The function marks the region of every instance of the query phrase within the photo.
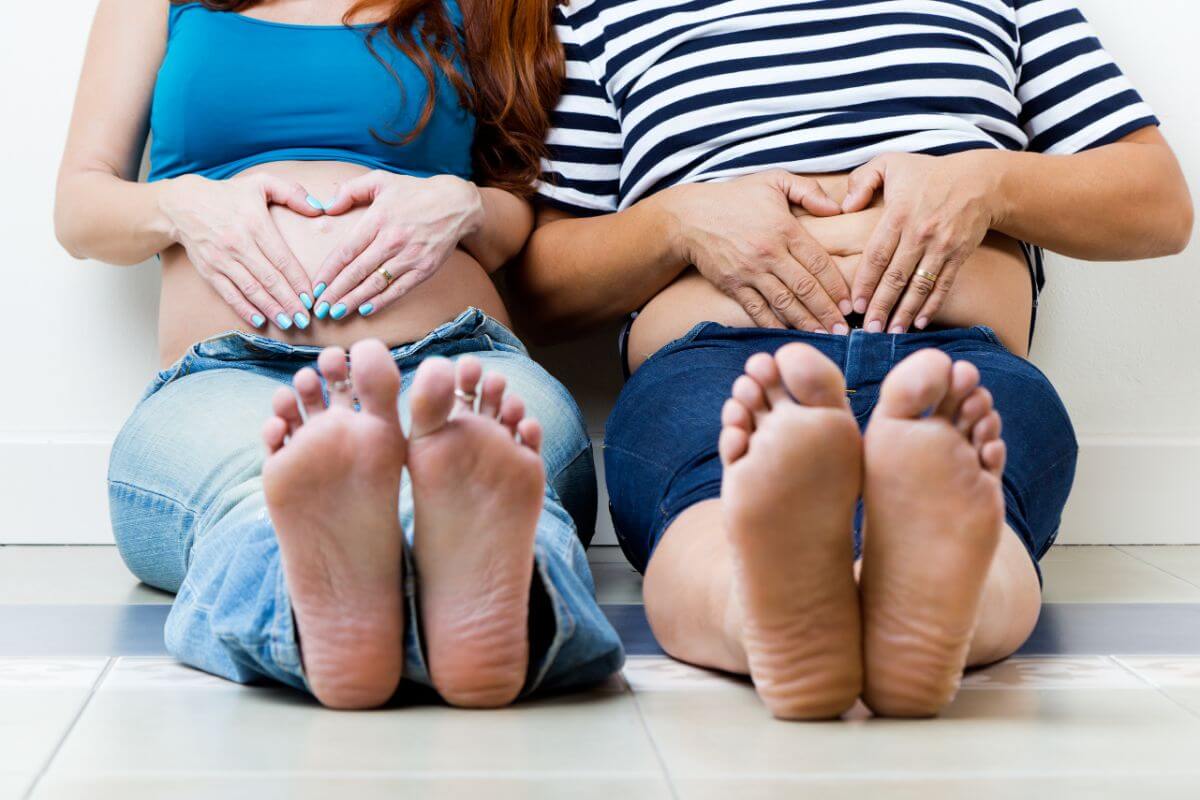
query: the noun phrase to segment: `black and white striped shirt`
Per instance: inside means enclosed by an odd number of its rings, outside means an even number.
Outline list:
[[[944,154],[987,147],[1066,155],[1109,143],[1158,121],[1101,45],[1075,4],[1066,0],[573,0],[558,9],[557,28],[567,54],[567,83],[549,138],[550,152],[538,190],[544,200],[579,215],[613,212],[666,187],[682,183],[720,180],[779,167],[798,173],[847,172],[886,152]]]

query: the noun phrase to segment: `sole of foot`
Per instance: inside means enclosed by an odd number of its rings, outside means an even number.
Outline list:
[[[1004,511],[1001,481],[1005,458],[1000,419],[975,367],[967,362],[954,362],[941,351],[923,350],[903,360],[886,378],[864,440],[864,552],[861,582],[864,611],[865,702],[878,716],[931,717],[951,702],[959,686],[977,617],[983,586],[1003,527]]]
[[[522,400],[506,393],[502,375],[484,375],[479,360],[466,355],[455,362],[430,358],[419,367],[411,393],[412,428],[410,432],[408,466],[413,484],[414,509],[414,554],[420,581],[420,610],[432,684],[446,702],[459,707],[488,708],[510,704],[522,690],[528,667],[528,619],[536,527],[542,509],[545,480],[540,450],[542,433],[539,423],[526,417]],[[478,396],[477,403],[462,399]]]
[[[862,690],[861,632],[858,593],[853,574],[853,515],[861,484],[861,436],[846,399],[844,379],[836,366],[808,344],[789,344],[772,356],[760,353],[750,359],[723,410],[720,452],[725,468],[721,495],[727,531],[735,556],[735,604],[741,611],[741,637],[757,692],[774,716],[786,719],[828,719],[838,717],[853,705]]]
[[[402,531],[398,519],[399,487],[407,450],[396,406],[401,377],[385,345],[372,339],[357,344],[350,351],[350,369],[343,350],[331,347],[321,353],[318,364],[331,389],[329,407],[325,407],[320,379],[313,369],[302,370],[294,377],[294,391],[281,388],[274,400],[274,416],[267,421],[263,434],[269,453],[263,469],[264,492],[279,541],[286,581],[296,620],[304,670],[311,689],[321,703],[332,708],[357,709],[382,705],[395,693],[403,665]],[[351,376],[362,411],[355,411],[348,380]]]

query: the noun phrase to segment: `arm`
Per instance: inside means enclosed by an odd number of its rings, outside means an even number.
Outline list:
[[[477,230],[463,237],[459,245],[475,258],[491,274],[510,261],[521,251],[533,229],[533,211],[529,202],[506,191],[490,187],[478,188],[482,210],[482,222]]]
[[[533,330],[553,329],[556,335],[576,333],[639,308],[691,265],[721,290],[738,301],[760,326],[834,332],[848,330],[844,316],[850,309],[848,288],[832,260],[792,214],[792,206],[799,206],[816,215],[840,214],[840,209],[815,181],[775,170],[722,183],[683,185],[664,190],[619,212],[588,218],[571,218],[560,211],[544,210],[511,285],[523,299],[523,316]]]

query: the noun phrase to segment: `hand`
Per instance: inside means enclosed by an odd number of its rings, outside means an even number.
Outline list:
[[[323,213],[308,202],[308,193],[300,184],[259,173],[215,181],[190,174],[165,183],[160,205],[171,226],[173,240],[181,244],[195,268],[237,314],[254,328],[261,328],[269,319],[285,331],[295,324],[304,329],[310,322],[304,306],[311,307],[311,287],[307,274],[281,236],[268,211],[269,204],[283,205],[298,213],[312,218]],[[307,305],[301,297],[309,297]]]
[[[915,321],[917,329],[924,329],[942,306],[962,265],[974,254],[999,217],[1001,205],[998,175],[986,152],[974,151],[938,157],[912,154],[888,154],[875,159],[851,173],[842,211],[852,213],[866,208],[878,190],[884,191],[884,214],[864,250],[854,284],[854,310],[865,315],[864,328],[871,332],[905,333]]]
[[[738,301],[759,327],[788,328],[815,332],[849,333],[844,314],[851,312],[849,288],[832,259],[792,213],[791,206],[799,206],[816,216],[840,215],[841,207],[827,195],[817,182],[778,169],[722,183],[685,185],[669,190],[668,211],[677,229],[677,248],[682,256],[721,291]]]
[[[356,309],[365,317],[390,305],[437,272],[463,239],[479,229],[483,221],[483,206],[478,188],[472,183],[449,175],[423,179],[376,170],[344,184],[325,209],[327,215],[341,215],[357,205],[370,204],[370,208],[346,240],[327,257],[316,278],[318,288],[325,283],[317,313],[322,319],[327,314],[338,320],[350,309]],[[389,272],[393,279],[389,282],[380,270]]]

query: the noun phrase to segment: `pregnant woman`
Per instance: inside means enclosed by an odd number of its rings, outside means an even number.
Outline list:
[[[127,564],[142,581],[178,594],[165,627],[168,650],[189,664],[242,683],[271,678],[311,692],[328,707],[364,708],[388,701],[402,678],[429,685],[456,706],[499,706],[538,689],[564,689],[599,680],[621,666],[620,642],[598,608],[583,549],[595,511],[594,469],[582,416],[566,390],[531,360],[507,326],[507,315],[489,275],[520,251],[533,222],[528,202],[563,61],[545,3],[420,0],[390,2],[101,0],[95,20],[58,187],[57,234],[71,254],[123,265],[161,255],[160,355],[163,367],[114,444],[109,477],[113,532]],[[148,128],[152,138],[148,182],[136,181]]]
[[[1083,259],[1138,259],[1179,252],[1189,240],[1193,211],[1181,172],[1150,111],[1101,46],[1077,8],[1064,0],[839,0],[677,3],[576,0],[558,11],[559,36],[567,43],[568,77],[541,192],[545,201],[520,274],[530,320],[548,330],[578,328],[638,311],[625,342],[630,379],[607,425],[606,470],[614,522],[626,554],[645,575],[645,603],[653,631],[669,654],[692,663],[750,675],[764,703],[779,718],[837,717],[860,697],[880,715],[932,716],[950,702],[964,669],[1013,654],[1033,629],[1041,605],[1038,560],[1053,542],[1073,477],[1077,446],[1066,411],[1048,380],[1026,360],[1042,272],[1040,246]]]

